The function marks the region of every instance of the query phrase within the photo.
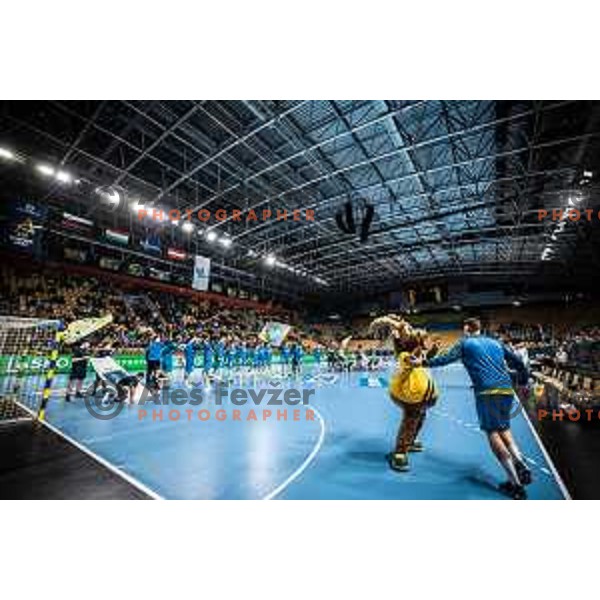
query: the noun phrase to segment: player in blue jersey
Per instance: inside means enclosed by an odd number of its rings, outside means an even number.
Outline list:
[[[214,351],[212,341],[208,337],[202,342],[203,362],[203,375],[205,382],[209,382],[208,381],[209,376],[213,369],[214,363]]]
[[[220,378],[221,374],[224,366],[225,352],[225,343],[223,339],[217,338],[213,344],[214,350],[214,369]]]
[[[184,346],[183,350],[184,356],[184,380],[187,384],[191,375],[195,367],[195,360],[198,342],[196,338],[191,338]]]
[[[152,385],[155,374],[160,370],[163,349],[163,345],[160,336],[156,335],[150,342],[147,347],[145,355],[147,363],[146,379],[147,385]]]
[[[321,371],[321,361],[322,353],[320,345],[316,345],[313,350],[314,365],[315,365],[317,371]]]
[[[458,361],[462,362],[472,381],[480,427],[486,434],[492,451],[508,475],[508,481],[500,485],[500,490],[516,499],[523,499],[527,497],[524,486],[531,483],[531,473],[510,431],[510,422],[516,401],[509,366],[517,372],[519,385],[526,387],[529,375],[527,369],[518,355],[502,342],[482,334],[480,319],[467,319],[464,324],[464,336],[445,353],[431,359],[427,365],[431,367],[439,367]]]
[[[264,359],[264,366],[269,373],[271,372],[273,354],[271,346],[267,343],[265,344],[264,345],[263,353]]]
[[[228,377],[230,373],[231,375],[232,368],[234,364],[235,350],[235,346],[233,340],[226,340],[224,347],[224,366],[228,372]]]
[[[170,339],[166,339],[163,343],[162,347],[161,362],[161,367],[163,371],[167,378],[167,382],[170,382],[174,368],[174,355],[176,348],[176,344]]]
[[[245,369],[247,365],[247,347],[246,343],[242,341],[238,341],[238,344],[236,350],[236,356],[235,363],[237,367]]]
[[[281,371],[284,376],[288,375],[289,366],[290,358],[290,348],[287,343],[283,343],[280,348],[280,355]]]
[[[295,376],[299,374],[301,368],[301,364],[304,352],[300,342],[294,342],[291,347],[290,353],[291,359],[292,374]]]
[[[255,348],[253,360],[253,365],[254,369],[260,372],[262,368],[264,360],[264,351],[263,344],[259,342]]]
[[[246,358],[246,362],[247,366],[251,368],[254,366],[255,360],[256,349],[253,343],[249,342],[247,345]]]

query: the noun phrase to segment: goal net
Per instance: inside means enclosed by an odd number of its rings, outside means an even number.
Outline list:
[[[55,373],[58,350],[57,343],[57,334],[59,330],[59,321],[53,320],[0,316],[0,424],[27,419],[37,418],[50,393],[51,385]]]

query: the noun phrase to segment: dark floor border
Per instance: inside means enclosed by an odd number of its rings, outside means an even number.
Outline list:
[[[151,499],[159,497],[146,487],[49,424],[32,420],[0,425],[0,499]]]

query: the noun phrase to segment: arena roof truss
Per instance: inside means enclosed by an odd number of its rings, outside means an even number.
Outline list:
[[[64,166],[85,182],[121,190],[127,201],[179,209],[227,209],[228,218],[222,222],[211,221],[211,230],[232,240],[228,250],[209,245],[205,235],[181,236],[197,253],[210,255],[231,269],[258,273],[268,282],[277,278],[296,292],[343,293],[400,288],[406,282],[429,278],[492,275],[500,278],[531,277],[545,270],[560,272],[584,234],[568,226],[558,243],[553,221],[537,217],[539,208],[561,207],[572,194],[584,194],[588,206],[598,206],[592,182],[599,172],[600,107],[598,102],[552,101],[386,101],[152,101],[2,102],[0,145],[9,142],[26,154]],[[298,210],[314,209],[315,220],[234,221],[231,210]],[[359,226],[370,204],[376,213],[367,240],[340,231],[335,217],[349,201]],[[105,216],[134,228],[131,210]],[[278,263],[266,268],[263,257],[275,256]],[[87,199],[79,198],[83,211]]]

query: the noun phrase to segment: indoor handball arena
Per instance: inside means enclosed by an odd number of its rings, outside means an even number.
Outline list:
[[[598,286],[600,270],[600,103],[595,101],[439,101],[387,100],[115,101],[0,101],[0,497],[6,499],[383,499],[567,500],[600,498],[600,309]]]

